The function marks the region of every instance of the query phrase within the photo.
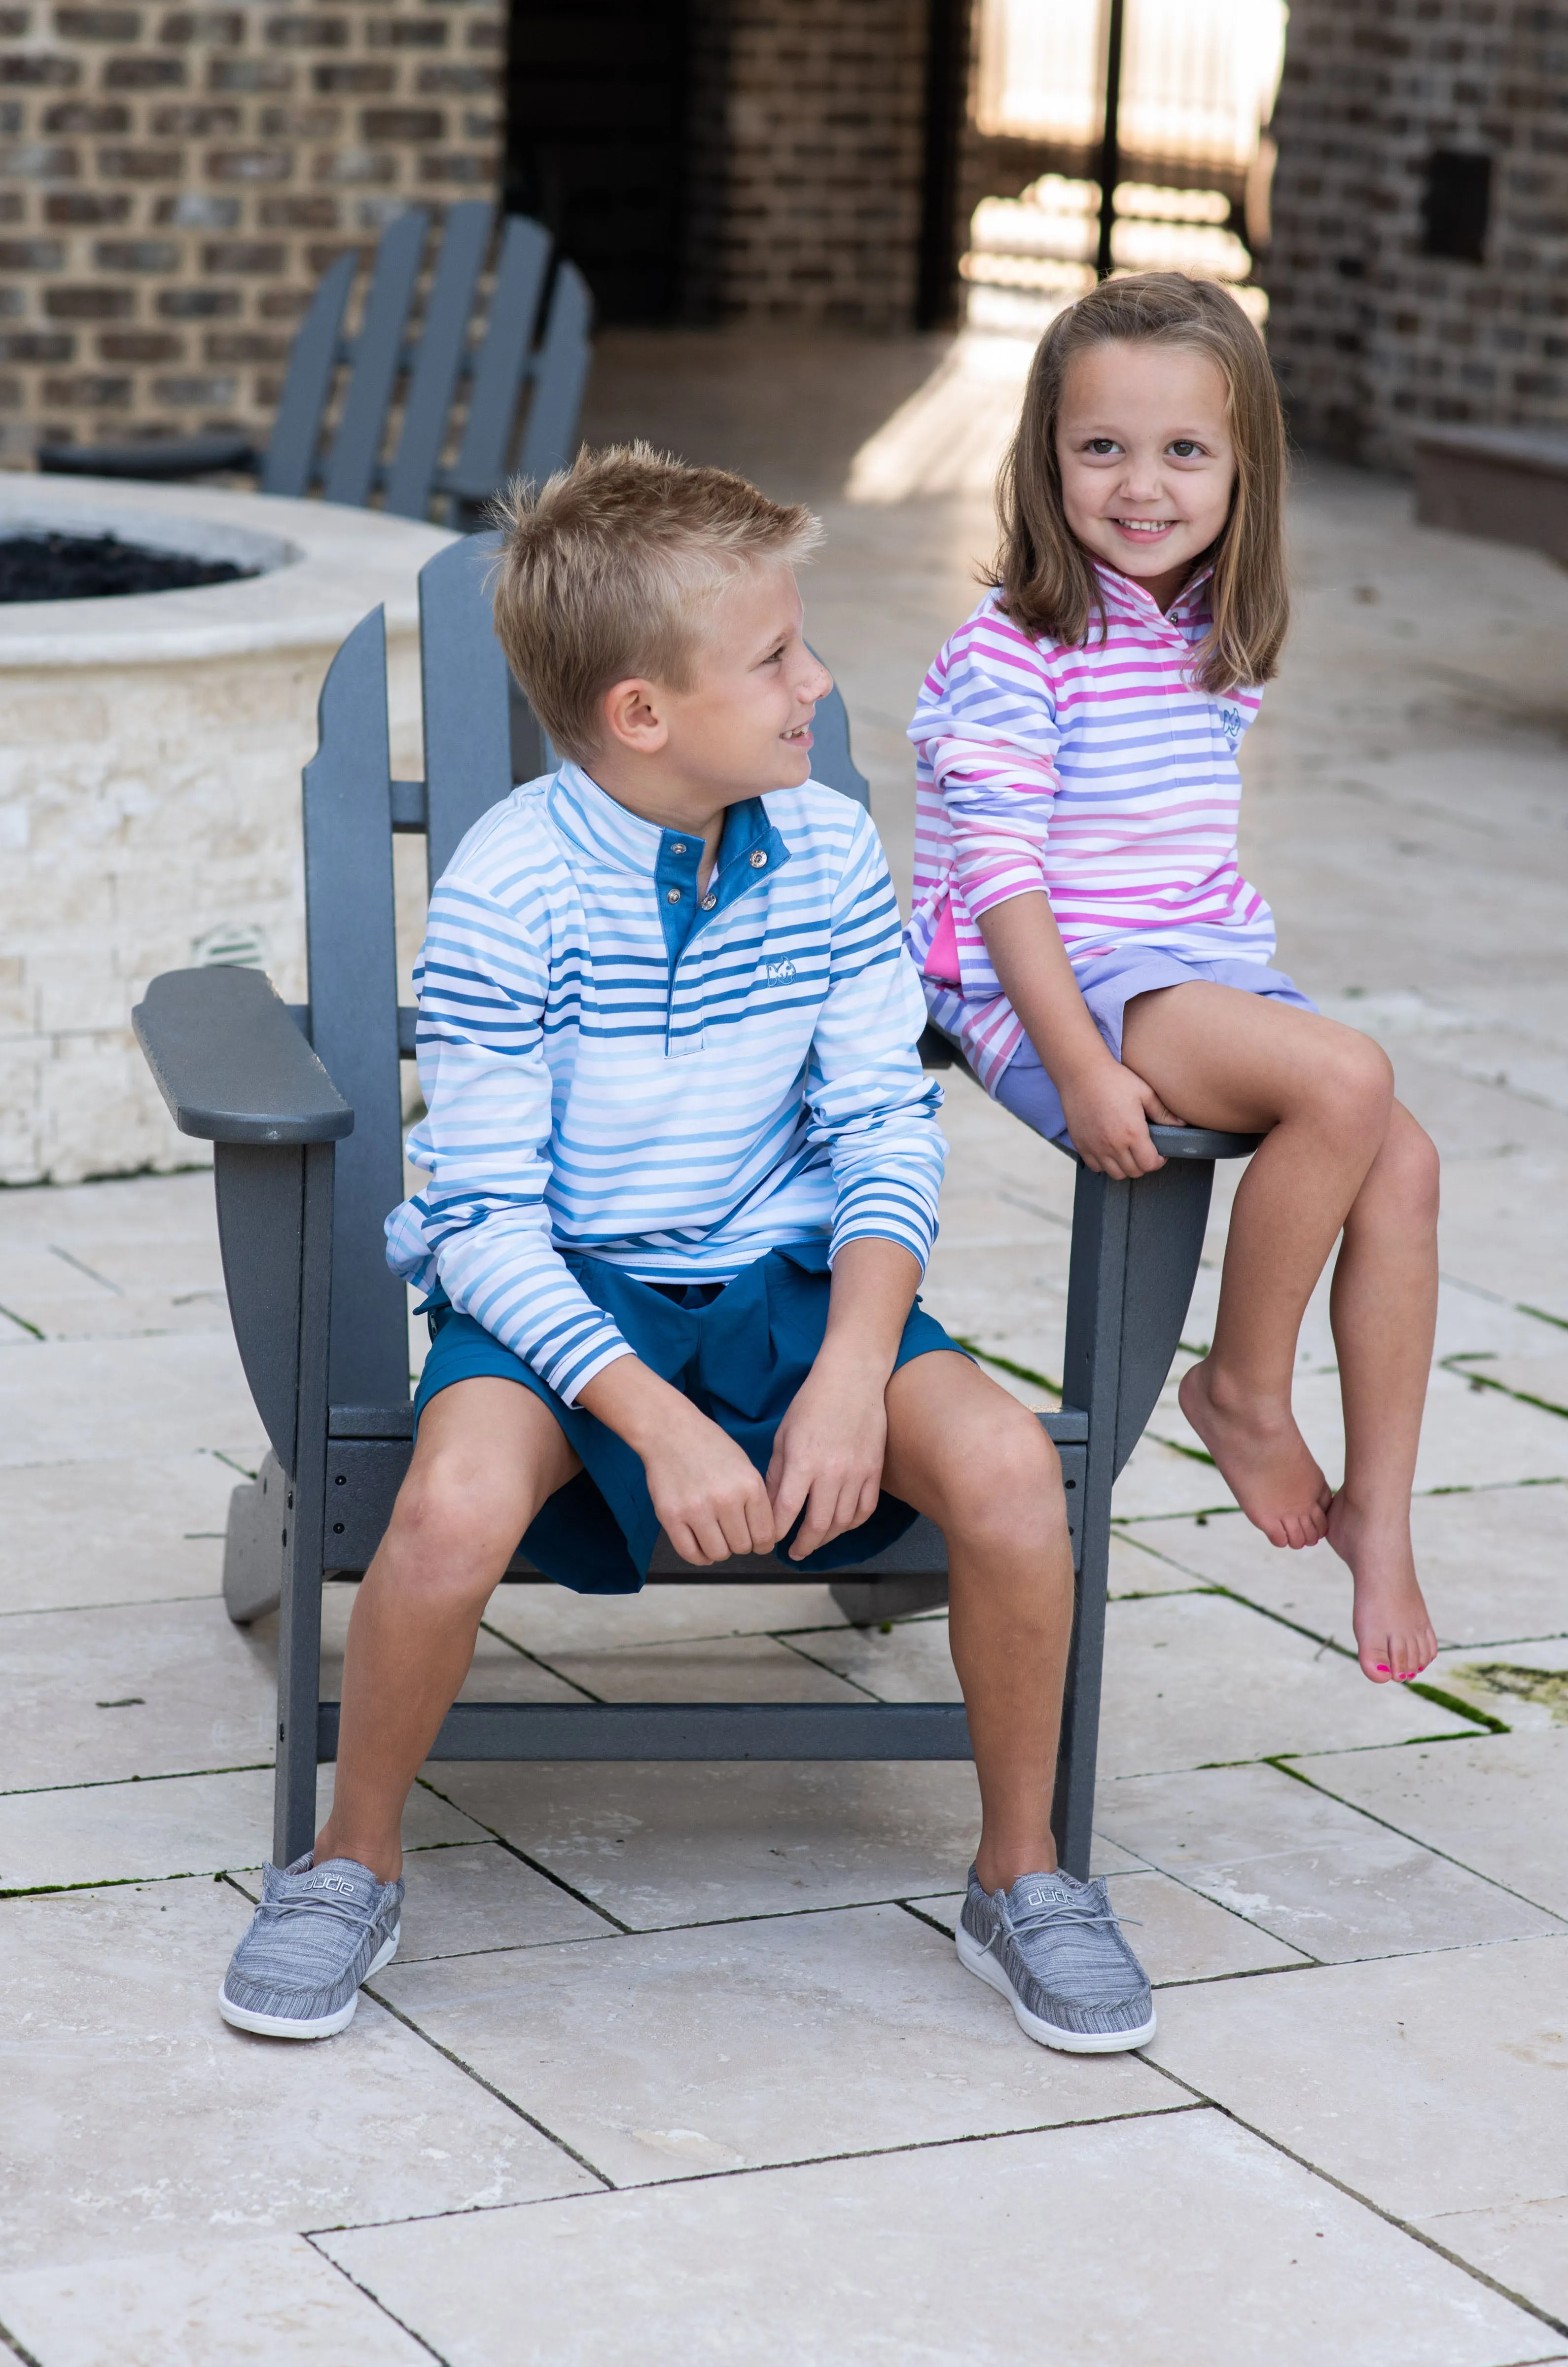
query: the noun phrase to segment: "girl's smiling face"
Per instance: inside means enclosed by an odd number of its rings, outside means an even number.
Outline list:
[[[1079,355],[1067,372],[1055,429],[1064,511],[1069,529],[1092,555],[1141,583],[1164,609],[1175,598],[1199,558],[1219,536],[1229,515],[1235,471],[1224,376],[1213,360],[1194,347],[1142,342],[1107,342]]]

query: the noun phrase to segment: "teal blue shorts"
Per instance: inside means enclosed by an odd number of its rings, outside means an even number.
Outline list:
[[[825,1334],[830,1279],[825,1241],[773,1250],[724,1285],[660,1285],[641,1282],[605,1262],[565,1252],[564,1262],[585,1293],[610,1315],[637,1354],[738,1441],[759,1471],[766,1473],[778,1424],[811,1368]],[[581,1407],[569,1407],[532,1369],[471,1317],[453,1308],[439,1289],[425,1305],[433,1339],[414,1401],[414,1426],[433,1397],[456,1382],[481,1376],[507,1378],[532,1390],[549,1408],[584,1468],[546,1502],[521,1543],[530,1561],[556,1581],[581,1593],[628,1593],[641,1590],[657,1539],[658,1526],[641,1458],[618,1435]],[[918,1517],[908,1505],[885,1491],[868,1521],[799,1561],[788,1561],[786,1537],[773,1558],[802,1573],[851,1567],[890,1546]],[[905,1325],[894,1367],[957,1345],[917,1299]]]

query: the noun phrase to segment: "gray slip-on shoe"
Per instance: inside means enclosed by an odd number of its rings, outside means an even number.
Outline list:
[[[226,2022],[242,2030],[285,2038],[308,2040],[329,2036],[344,2029],[355,2015],[361,1982],[392,1959],[398,1946],[403,1883],[382,1884],[366,1866],[338,1858],[317,1868],[309,1853],[281,1872],[269,1863],[264,1867],[262,1902],[234,1953],[220,1993],[220,2010]]]
[[[987,1894],[972,1866],[955,1941],[961,1963],[1008,1999],[1020,2025],[1031,2038],[1054,2048],[1080,2053],[1121,2052],[1145,2044],[1157,2027],[1148,1981],[1111,1909],[1103,1880],[1085,1884],[1061,1872],[1022,1876],[1010,1891]]]

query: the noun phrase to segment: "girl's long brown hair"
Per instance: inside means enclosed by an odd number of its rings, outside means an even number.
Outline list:
[[[1005,613],[1025,631],[1075,646],[1087,640],[1094,615],[1104,630],[1103,605],[1089,557],[1065,518],[1056,432],[1066,379],[1073,360],[1093,346],[1113,342],[1158,344],[1201,351],[1215,362],[1224,379],[1236,473],[1229,517],[1206,556],[1213,568],[1211,629],[1193,655],[1192,678],[1213,696],[1272,679],[1290,616],[1282,546],[1286,438],[1279,397],[1261,336],[1240,307],[1218,284],[1168,272],[1109,278],[1058,316],[1040,342],[1032,367],[1018,427],[997,487],[1002,541],[990,576]]]

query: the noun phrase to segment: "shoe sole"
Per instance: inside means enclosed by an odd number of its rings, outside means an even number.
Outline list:
[[[1021,2002],[993,1953],[981,1947],[960,1923],[954,1938],[960,1963],[1007,1999],[1021,2028],[1032,2040],[1056,2050],[1082,2054],[1099,2054],[1132,2050],[1146,2043],[1156,2032],[1156,2018],[1152,2009],[1147,2022],[1133,2030],[1107,2033],[1084,2033],[1063,2029],[1032,2013]]]
[[[357,1987],[344,2006],[330,2016],[310,2021],[257,2013],[232,2004],[220,1988],[219,2005],[220,2015],[230,2025],[246,2032],[297,2041],[310,2041],[328,2037],[344,2030],[355,2016],[360,1991]],[[367,1980],[390,1962],[397,1951],[400,1936],[400,1920],[362,1976]]]

